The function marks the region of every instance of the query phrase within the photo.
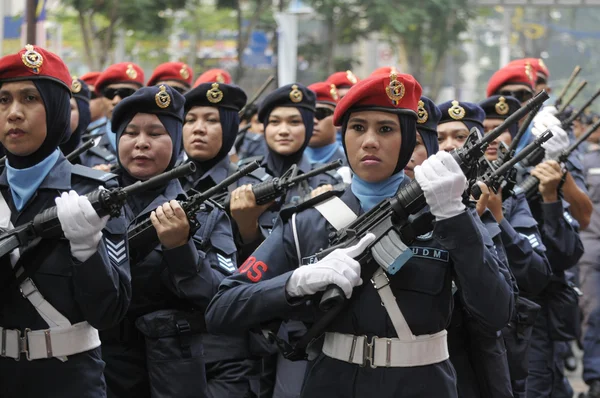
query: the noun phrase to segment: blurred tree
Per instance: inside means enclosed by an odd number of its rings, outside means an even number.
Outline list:
[[[117,29],[129,29],[139,32],[145,32],[153,34],[162,34],[168,26],[167,20],[161,17],[161,11],[168,9],[179,9],[184,7],[186,0],[142,0],[130,1],[108,0],[64,0],[64,4],[72,7],[76,10],[88,66],[92,70],[100,70],[108,63],[110,51],[113,47],[116,35]]]

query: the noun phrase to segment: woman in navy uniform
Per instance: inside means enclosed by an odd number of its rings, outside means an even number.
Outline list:
[[[445,328],[450,320],[452,309],[452,277],[456,280],[466,306],[476,319],[489,328],[497,330],[505,326],[510,317],[513,303],[511,287],[500,272],[492,241],[472,208],[466,209],[461,198],[467,181],[452,156],[445,153],[436,154],[415,169],[415,177],[422,188],[436,222],[433,232],[434,239],[425,246],[416,241],[411,248],[412,256],[389,281],[373,261],[362,267],[354,260],[373,240],[374,236],[368,233],[356,246],[336,250],[320,261],[315,260],[315,253],[328,246],[330,233],[350,221],[354,214],[369,210],[382,200],[395,194],[398,188],[408,183],[403,171],[414,149],[417,110],[422,88],[411,75],[376,75],[358,83],[339,103],[334,116],[335,123],[342,126],[344,147],[354,174],[351,187],[339,199],[329,199],[335,208],[331,213],[323,206],[309,208],[278,222],[271,234],[240,269],[240,273],[225,280],[207,310],[206,319],[209,330],[224,332],[233,324],[240,328],[256,328],[273,321],[290,318],[314,322],[316,301],[310,301],[310,297],[333,284],[340,286],[350,302],[327,329],[321,354],[310,365],[302,393],[306,397],[392,397],[457,396],[455,374],[449,361]],[[347,220],[335,219],[338,213],[345,213]],[[407,354],[415,349],[429,354]],[[374,284],[366,281],[375,278]]]
[[[56,204],[58,216],[65,238],[43,240],[26,248],[17,249],[0,260],[1,299],[0,318],[0,397],[42,396],[79,397],[106,397],[106,390],[98,331],[117,325],[127,311],[131,295],[128,257],[117,259],[107,251],[107,245],[123,244],[126,230],[124,218],[99,218],[84,194],[97,190],[99,185],[113,188],[117,186],[115,179],[101,172],[69,164],[57,147],[69,132],[71,75],[60,57],[41,48],[28,45],[17,53],[0,58],[0,140],[7,153],[6,167],[0,176],[0,226],[5,231],[29,222],[37,215]]]
[[[59,146],[64,155],[67,156],[81,145],[81,136],[86,130],[91,120],[90,105],[90,92],[87,84],[80,79],[74,77],[71,86],[72,97],[70,102],[71,106],[70,135],[67,141]],[[71,161],[71,163],[81,163],[80,157]]]
[[[228,154],[234,143],[239,125],[238,111],[246,104],[246,96],[243,90],[236,86],[216,83],[203,83],[186,93],[185,116],[183,131],[183,145],[189,160],[196,165],[196,172],[180,180],[185,190],[194,190],[202,192],[213,187],[238,169],[230,162]],[[206,372],[209,396],[217,398],[224,397],[244,397],[249,395],[249,378],[253,376],[257,365],[250,358],[248,337],[246,333],[235,336],[219,336],[206,333],[202,335],[205,352]],[[227,256],[235,256],[237,250],[235,241],[228,235],[211,234],[204,239]],[[223,278],[234,273],[238,265],[234,262],[221,261],[215,264],[215,272],[219,272]],[[258,179],[248,175],[237,182],[237,186],[247,183],[257,183]],[[197,245],[203,243],[196,240]]]
[[[271,178],[280,177],[295,164],[299,173],[306,173],[312,169],[309,159],[304,153],[313,133],[315,105],[315,93],[300,84],[291,84],[279,88],[268,95],[261,104],[259,111],[259,120],[265,125],[265,138],[269,148],[267,156],[261,162],[262,167],[252,174],[263,181]],[[273,228],[279,211],[284,204],[300,200],[311,193],[313,189],[326,184],[334,185],[341,182],[341,176],[334,173],[325,173],[313,177],[299,184],[288,192],[285,197],[264,205],[257,205],[251,185],[245,185],[238,188],[231,195],[231,214],[239,229],[244,246],[243,254],[249,253],[260,244]]]
[[[222,277],[212,269],[219,262],[218,253],[208,243],[199,251],[194,244],[195,236],[201,239],[207,237],[202,232],[210,222],[215,227],[212,233],[229,235],[232,240],[229,222],[224,212],[208,208],[197,215],[201,226],[194,236],[185,213],[176,199],[186,198],[178,179],[128,199],[124,209],[130,227],[150,218],[160,241],[160,245],[148,247],[130,247],[132,268],[132,300],[125,319],[117,326],[102,333],[103,355],[107,364],[105,372],[110,397],[164,397],[168,396],[189,397],[206,396],[203,355],[200,334],[204,328],[203,312]],[[182,133],[184,97],[169,86],[161,85],[141,89],[118,104],[113,113],[112,124],[116,132],[118,160],[121,167],[119,177],[124,186],[148,179],[172,168],[180,151]],[[235,259],[227,258],[233,263]]]

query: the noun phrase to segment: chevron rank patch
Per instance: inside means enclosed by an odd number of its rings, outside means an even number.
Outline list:
[[[528,235],[521,233],[520,234],[521,236],[529,241],[529,242],[534,249],[538,247],[540,244],[540,243],[536,235],[534,234]]]
[[[231,258],[226,257],[218,253],[217,254],[217,258],[219,267],[226,271],[227,273],[232,274],[235,272],[236,268]]]
[[[570,214],[566,211],[563,214],[566,221],[571,225],[575,224],[574,223],[574,220]]]
[[[114,242],[107,238],[104,239],[107,248],[107,252],[110,259],[114,264],[118,265],[122,264],[127,257],[126,249],[125,240],[121,240],[116,242]]]

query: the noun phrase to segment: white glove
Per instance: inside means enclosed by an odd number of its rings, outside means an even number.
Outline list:
[[[548,113],[540,115],[536,115],[533,122],[533,126],[531,130],[532,134],[537,138],[544,132],[547,130],[551,131],[553,135],[549,140],[542,144],[542,146],[546,152],[545,159],[547,160],[554,159],[565,149],[570,145],[569,137],[566,131],[562,128],[558,119]]]
[[[355,245],[347,248],[335,250],[321,260],[314,264],[300,267],[293,272],[286,285],[286,291],[290,297],[301,297],[314,294],[325,289],[330,285],[338,285],[343,291],[347,298],[351,297],[353,288],[362,284],[362,280],[360,277],[360,263],[353,258],[362,253],[375,239],[375,235],[369,232]]]
[[[462,202],[462,195],[466,187],[466,178],[459,166],[450,153],[441,151],[436,154],[431,156],[414,169],[415,178],[423,191],[431,212],[436,218],[436,220],[441,220],[453,217],[459,214],[465,210],[465,206]]]
[[[548,114],[555,116],[557,113],[558,115],[558,110],[555,106],[549,105],[550,106],[545,106],[537,113],[550,113]]]
[[[89,201],[87,197],[78,195],[75,191],[71,190],[69,193],[63,192],[60,197],[55,198],[57,213],[62,229],[66,238],[70,241],[70,245],[72,256],[83,263],[96,252],[98,247],[99,242],[102,237],[102,231],[110,216],[99,217]]]

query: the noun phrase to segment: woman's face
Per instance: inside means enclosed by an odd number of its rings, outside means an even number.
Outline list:
[[[5,82],[0,87],[0,141],[7,151],[18,156],[27,156],[39,149],[47,136],[46,113],[45,105],[39,92],[33,82],[29,81]]]
[[[272,150],[281,155],[291,155],[299,151],[302,147],[305,140],[306,130],[299,110],[294,107],[277,107],[272,110],[269,116],[265,129],[265,138],[268,145]]]
[[[453,121],[439,124],[437,129],[438,135],[439,150],[443,150],[449,152],[455,149],[462,147],[466,141],[469,135],[469,130],[463,122],[457,121]]]
[[[171,161],[173,146],[171,137],[159,119],[155,114],[151,114],[137,113],[129,123],[119,140],[118,151],[119,159],[122,165],[131,176],[140,180],[146,180],[159,174],[165,171]]]
[[[71,98],[70,100],[71,110],[70,128],[72,134],[77,129],[79,122],[79,110],[77,102],[75,98]]]
[[[512,143],[512,137],[507,129],[501,134],[495,140],[491,142],[485,152],[485,156],[489,161],[493,161],[497,159],[500,152],[500,142],[502,142],[508,146]],[[505,121],[501,119],[485,119],[483,123],[485,135],[500,125]]]
[[[184,148],[187,154],[191,159],[202,162],[215,158],[221,149],[222,145],[223,134],[219,111],[217,107],[201,106],[195,106],[190,109],[185,117],[185,122],[183,128],[183,140]]]
[[[345,134],[345,143],[349,162],[352,169],[360,178],[368,182],[377,182],[385,180],[392,175],[397,165],[401,147],[402,135],[399,119],[396,114],[378,111],[353,112],[349,118]]]

